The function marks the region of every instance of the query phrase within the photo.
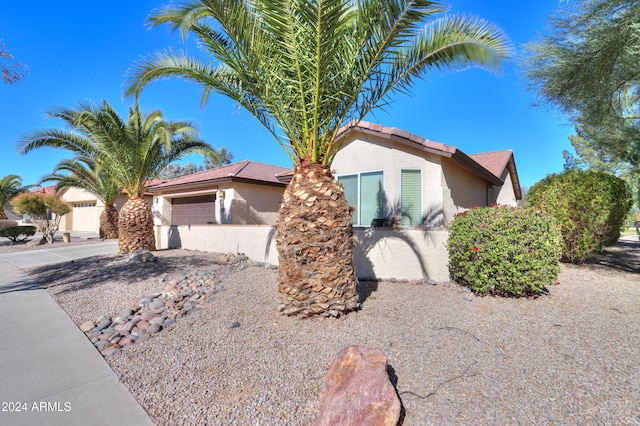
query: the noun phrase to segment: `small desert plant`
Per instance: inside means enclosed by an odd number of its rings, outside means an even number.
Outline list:
[[[36,226],[12,226],[0,230],[0,237],[9,238],[13,243],[26,240],[29,237],[35,235],[36,230]]]
[[[502,206],[494,206],[472,209],[456,215],[451,227],[448,243],[451,279],[468,287],[476,293],[512,296],[524,296],[537,294],[544,291],[546,285],[555,282],[559,273],[560,243],[560,234],[553,218],[537,209]]]
[[[35,224],[49,244],[52,244],[54,236],[58,229],[61,217],[66,214],[71,210],[70,206],[55,195],[49,195],[38,193],[22,193],[10,201],[17,212],[28,215],[33,219]]]
[[[530,205],[538,206],[555,218],[561,230],[562,238],[562,262],[581,263],[618,239],[626,216],[632,204],[632,198],[624,181],[612,175],[601,172],[572,169],[559,174],[552,174],[535,184],[528,193]]]

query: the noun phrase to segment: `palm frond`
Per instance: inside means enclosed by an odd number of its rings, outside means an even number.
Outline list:
[[[374,109],[388,104],[392,95],[399,92],[409,92],[415,81],[432,71],[456,70],[475,65],[494,72],[510,54],[510,45],[506,36],[496,27],[480,19],[464,16],[440,17],[448,9],[438,2],[423,0],[258,0],[230,2],[223,0],[191,0],[156,11],[149,19],[153,26],[166,24],[183,35],[193,35],[211,58],[207,61],[179,52],[158,52],[139,63],[129,74],[126,93],[137,96],[146,85],[155,80],[174,77],[195,81],[203,88],[202,104],[207,103],[211,93],[219,93],[236,101],[258,119],[273,135],[294,160],[306,159],[329,165],[341,145],[335,143],[338,131],[346,122],[357,122]]]

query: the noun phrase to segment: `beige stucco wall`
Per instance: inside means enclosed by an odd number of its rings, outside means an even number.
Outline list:
[[[498,191],[495,202],[501,205],[507,205],[516,206],[517,202],[514,189],[513,188],[513,182],[510,175],[506,169],[502,177],[504,181],[504,185],[498,188]]]
[[[61,199],[69,204],[71,208],[70,212],[62,218],[59,229],[62,231],[76,231],[99,232],[99,217],[105,206],[92,194],[82,189],[76,188],[67,188],[61,196]],[[74,207],[75,204],[81,204],[84,203],[96,203],[96,206],[88,207]]]
[[[392,212],[400,203],[401,169],[417,169],[421,170],[423,194],[422,210],[424,215],[431,218],[429,226],[436,227],[444,225],[447,219],[444,215],[443,208],[445,202],[443,198],[446,194],[441,166],[442,156],[418,150],[399,143],[368,134],[354,133],[351,141],[345,144],[332,163],[332,168],[336,176],[366,172],[383,171],[384,177],[384,188],[388,204]]]
[[[215,214],[215,221],[220,224],[251,225],[261,224],[274,225],[281,202],[285,187],[275,187],[238,182],[225,182],[214,186],[193,188],[185,192],[190,193],[197,191],[216,191]],[[169,226],[171,222],[172,207],[171,202],[172,197],[181,196],[178,192],[171,192],[163,193],[159,192],[154,196],[153,207],[156,226]]]
[[[284,191],[284,187],[272,187],[268,186],[243,183],[234,183],[233,192],[234,197],[231,206],[231,216],[234,224],[245,225],[260,224],[274,226]]]
[[[277,252],[275,246],[275,230],[274,226],[260,225],[184,225],[180,226],[162,226],[156,227],[156,241],[159,249],[174,248],[186,248],[190,250],[196,250],[220,253],[243,253],[253,260],[277,264]]]
[[[355,231],[358,241],[354,251],[354,265],[359,279],[393,279],[422,280],[431,279],[437,281],[449,281],[448,262],[448,253],[446,245],[449,233],[445,230],[435,230],[425,231],[418,229],[407,229],[399,230],[385,229],[357,228]]]
[[[455,209],[456,213],[470,208],[474,206],[485,206],[491,203],[488,197],[488,192],[489,184],[484,180],[474,175],[456,164],[450,159],[442,158],[443,182],[443,186],[449,189],[449,195],[451,202]],[[452,215],[448,219],[452,219]]]
[[[358,277],[362,279],[387,279],[391,278],[413,280],[432,279],[438,281],[447,281],[449,277],[447,266],[448,258],[446,243],[448,232],[444,230],[425,231],[410,229],[397,231],[388,229],[374,229],[359,228],[355,230],[358,242],[354,250],[354,263]],[[187,249],[221,253],[243,253],[253,260],[277,265],[278,261],[275,239],[275,230],[274,226],[258,225],[187,225],[183,226],[156,226],[156,239],[159,249],[183,247]]]

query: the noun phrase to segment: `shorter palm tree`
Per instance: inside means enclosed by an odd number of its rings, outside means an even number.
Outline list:
[[[55,129],[39,130],[25,136],[19,141],[19,152],[26,153],[39,147],[62,148],[76,154],[76,158],[84,162],[92,161],[96,166],[95,173],[105,172],[128,196],[128,200],[119,212],[118,229],[119,252],[127,253],[142,249],[155,250],[155,238],[153,228],[153,217],[150,206],[143,198],[150,182],[170,163],[179,160],[182,156],[193,153],[199,153],[215,159],[215,152],[211,146],[197,137],[197,130],[189,121],[166,121],[161,111],[144,114],[137,103],[129,111],[129,117],[124,121],[108,102],[103,101],[102,105],[82,104],[76,109],[57,107],[47,114],[51,117],[63,119],[76,131],[71,132]]]
[[[34,185],[24,186],[23,187],[20,176],[11,174],[13,175],[8,175],[0,179],[0,220],[5,220],[9,218],[5,215],[5,210],[12,198],[28,189]]]
[[[104,209],[100,215],[99,233],[101,238],[108,239],[118,239],[118,220],[119,214],[115,204],[116,199],[122,192],[122,190],[112,177],[107,167],[99,167],[92,158],[83,159],[77,158],[76,159],[64,160],[57,165],[53,173],[42,178],[40,183],[49,182],[57,182],[56,187],[57,190],[64,188],[79,188],[85,190],[93,195],[105,205]]]
[[[166,121],[160,110],[145,114],[141,111],[138,104],[129,110],[129,117],[125,122],[108,103],[104,102],[101,107],[88,109],[79,115],[77,124],[92,129],[101,135],[98,139],[100,151],[98,164],[109,165],[109,174],[129,197],[119,213],[119,251],[124,254],[142,249],[152,250],[156,248],[151,207],[143,197],[150,182],[154,178],[169,164],[190,153],[200,153],[206,156],[215,156],[215,152],[210,145],[197,138],[197,129],[188,121]]]

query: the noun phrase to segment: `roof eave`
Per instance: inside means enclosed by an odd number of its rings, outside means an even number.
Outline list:
[[[452,159],[456,161],[462,166],[474,174],[484,179],[490,183],[494,185],[503,185],[504,181],[496,176],[474,160],[464,153],[457,148],[456,151],[451,157]]]
[[[507,168],[511,178],[516,200],[522,200],[522,189],[520,184],[514,156],[512,155],[507,164]]]

